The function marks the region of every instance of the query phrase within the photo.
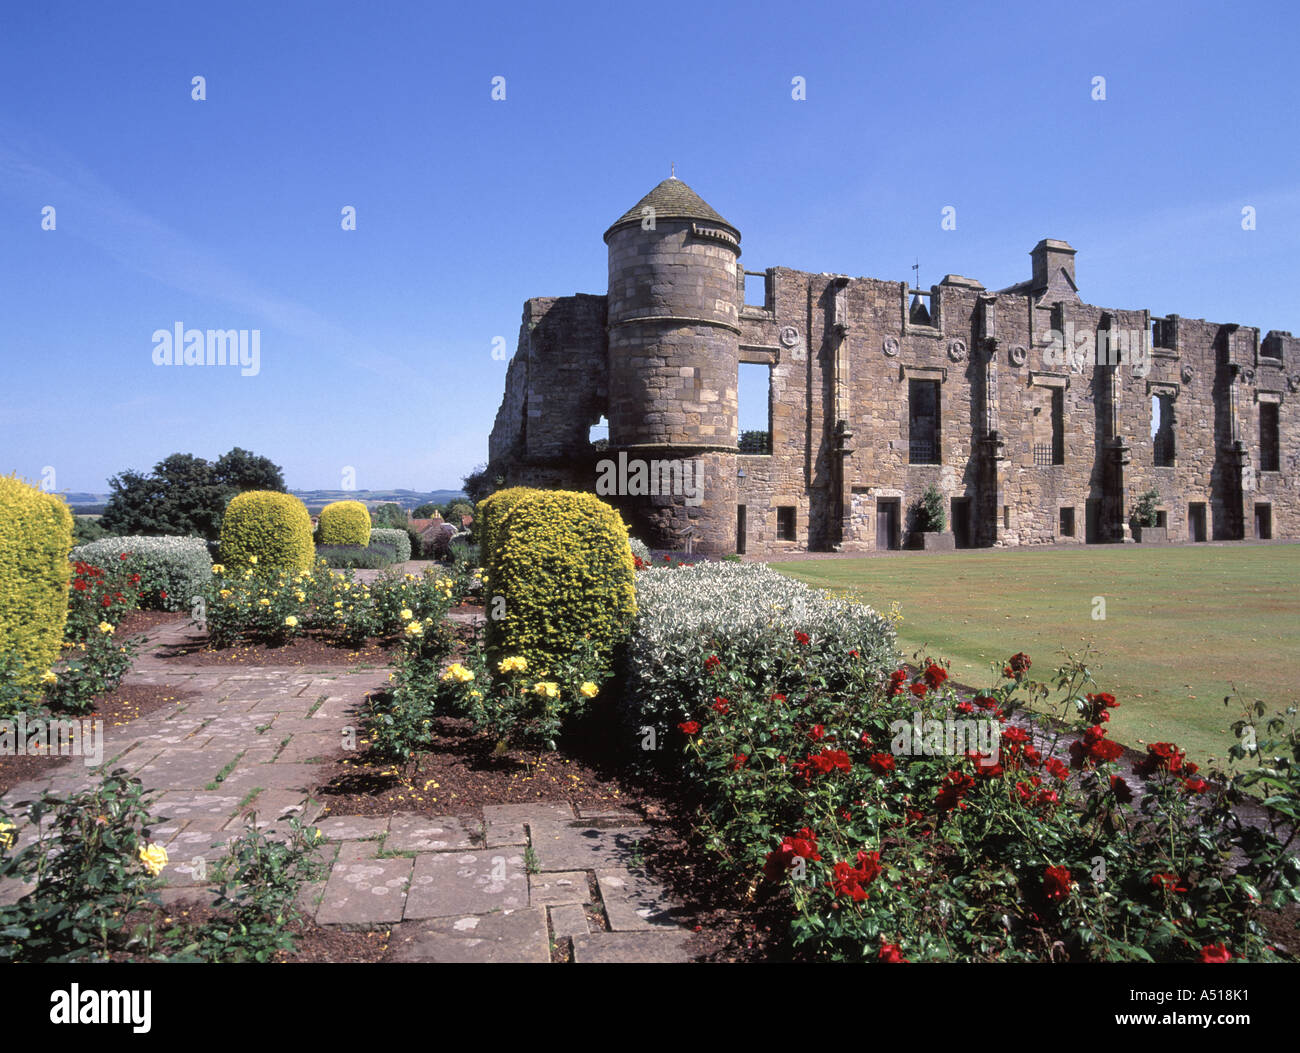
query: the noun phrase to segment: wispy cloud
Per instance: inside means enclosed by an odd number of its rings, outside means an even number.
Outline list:
[[[11,127],[0,126],[0,185],[42,204],[55,203],[60,215],[59,231],[86,240],[127,268],[179,291],[223,303],[262,320],[264,326],[302,340],[318,352],[389,378],[407,382],[424,379],[406,362],[372,347],[314,309],[263,287],[200,243],[154,218],[73,158],[45,149],[22,151],[15,145],[21,140]],[[54,159],[42,165],[31,158],[36,151]]]

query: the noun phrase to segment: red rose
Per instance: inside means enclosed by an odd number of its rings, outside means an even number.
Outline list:
[[[890,697],[894,697],[904,692],[904,683],[908,678],[908,674],[904,669],[899,669],[890,674],[889,687]]]
[[[1156,888],[1162,889],[1177,893],[1187,892],[1187,888],[1179,884],[1179,880],[1176,875],[1167,873],[1157,873],[1152,875],[1151,882]]]
[[[722,663],[716,654],[711,656],[704,662],[704,668],[706,672],[712,672],[718,668]]]
[[[1207,792],[1210,788],[1209,784],[1202,778],[1198,776],[1196,777],[1183,780],[1183,787],[1184,791],[1190,794],[1199,794]]]
[[[923,678],[929,687],[936,690],[945,682],[948,677],[947,673],[944,669],[932,662],[927,665],[923,674]]]
[[[1200,963],[1227,963],[1233,957],[1223,943],[1203,946],[1200,951]]]
[[[991,696],[983,695],[977,695],[973,700],[974,705],[982,710],[986,711],[996,709],[997,705],[997,700]]]
[[[730,707],[729,702],[725,699],[721,697],[715,697],[715,702],[709,707],[721,715],[729,713]]]
[[[808,861],[820,861],[821,857],[818,850],[817,837],[809,828],[803,827],[796,836],[784,838],[779,848],[768,854],[764,867],[764,875],[767,880],[775,880],[793,865],[796,858],[801,858]]]
[[[879,861],[879,852],[858,851],[856,858],[857,866],[853,867],[847,862],[834,863],[832,880],[828,884],[836,892],[836,897],[847,896],[858,902],[864,901],[868,896],[863,886],[871,883],[882,871]]]
[[[807,646],[810,642],[810,638],[808,634],[803,632],[795,632],[794,637],[797,644],[801,646]]]
[[[868,765],[875,773],[882,775],[887,775],[895,771],[895,759],[892,754],[880,752],[874,754],[869,758]]]
[[[745,766],[749,756],[741,752],[733,755],[733,759],[729,770],[736,771]]]
[[[104,596],[101,600],[101,607],[107,607],[111,605],[111,601],[108,596]]]
[[[122,553],[119,557],[120,561],[124,561],[128,559],[128,553]]]
[[[859,653],[856,649],[849,651],[849,657],[856,659],[860,657]]]
[[[918,698],[924,698],[928,690],[926,684],[921,682],[915,682],[910,687],[910,692]]]
[[[878,960],[887,963],[907,963],[909,960],[902,956],[901,949],[898,945],[885,941],[882,937]]]
[[[962,701],[955,707],[957,711],[963,714],[971,714],[976,710],[970,701]]]
[[[941,814],[948,812],[956,808],[965,810],[966,805],[962,799],[967,792],[974,787],[975,781],[972,776],[957,772],[949,772],[941,784],[941,788],[936,798],[936,806]]]
[[[1069,769],[1059,758],[1053,757],[1048,759],[1044,765],[1046,771],[1058,779],[1065,780],[1068,776]]]
[[[1044,872],[1043,885],[1043,891],[1045,896],[1049,901],[1058,902],[1067,898],[1070,894],[1072,881],[1070,872],[1066,867],[1047,867]]]
[[[1114,774],[1110,779],[1110,784],[1118,802],[1122,804],[1127,804],[1133,800],[1133,794],[1131,789],[1123,778]]]
[[[872,745],[872,739],[868,732],[864,731],[859,740],[864,746],[869,747]]]
[[[160,598],[165,599],[168,597],[168,593],[165,591],[160,591]]]
[[[678,729],[688,736],[696,734],[700,729],[700,724],[692,720],[678,724]]]
[[[780,693],[774,693],[769,697],[769,701],[777,702],[781,702],[783,703],[787,701],[787,696]]]
[[[1106,693],[1098,693],[1086,695],[1087,708],[1085,710],[1085,717],[1093,724],[1108,722],[1109,718],[1108,710],[1119,706],[1113,695]]]
[[[1145,778],[1149,778],[1162,770],[1176,775],[1182,769],[1186,751],[1180,750],[1174,745],[1165,741],[1147,745],[1147,756],[1135,765],[1134,771]]]
[[[82,592],[86,591],[88,587],[85,581],[81,579],[77,579],[73,584],[73,588],[77,591]]]
[[[820,724],[814,725],[809,734],[813,741],[819,741],[824,738],[825,734],[824,725]]]

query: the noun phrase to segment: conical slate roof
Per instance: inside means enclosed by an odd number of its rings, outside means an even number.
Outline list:
[[[605,241],[618,228],[628,225],[641,223],[644,217],[643,210],[648,207],[653,208],[656,219],[690,219],[722,226],[740,238],[740,232],[712,208],[689,186],[674,176],[661,182],[625,213],[604,233]]]

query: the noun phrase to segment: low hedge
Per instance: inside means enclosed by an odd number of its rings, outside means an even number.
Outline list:
[[[136,557],[135,564],[142,576],[140,607],[170,611],[189,610],[194,597],[201,596],[211,577],[213,562],[206,542],[201,538],[165,536],[161,537],[107,537],[76,547],[69,554],[69,559],[103,567],[124,556]]]
[[[367,546],[347,545],[317,545],[316,552],[318,558],[323,559],[328,567],[335,569],[378,569],[392,565],[396,560],[396,550],[389,545],[375,542]]]
[[[395,562],[406,562],[412,559],[412,545],[410,535],[407,530],[398,528],[372,528],[370,535],[370,544],[382,544],[392,547],[395,551]]]

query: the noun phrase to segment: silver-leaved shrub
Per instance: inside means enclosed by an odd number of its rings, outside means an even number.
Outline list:
[[[638,613],[626,651],[622,715],[630,737],[644,736],[643,728],[653,728],[660,738],[720,693],[717,669],[772,692],[805,690],[812,681],[831,691],[859,682],[864,662],[883,682],[898,663],[895,632],[890,622],[869,606],[827,594],[779,574],[762,564],[722,562],[643,570],[636,575]],[[806,636],[797,670],[791,662],[792,644]]]

